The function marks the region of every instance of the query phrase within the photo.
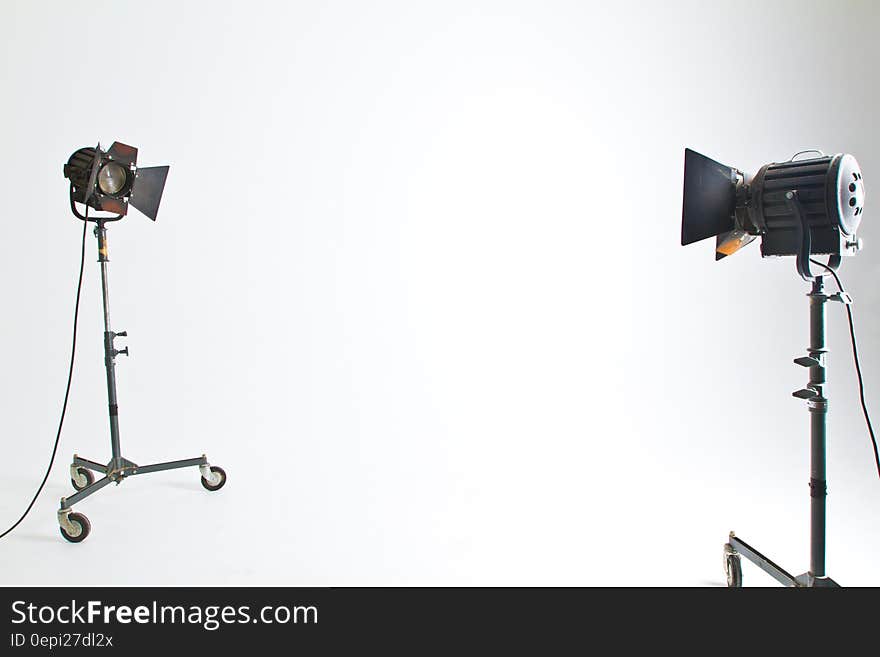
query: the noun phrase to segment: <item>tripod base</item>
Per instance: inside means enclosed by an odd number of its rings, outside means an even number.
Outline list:
[[[70,470],[72,483],[77,492],[69,497],[61,498],[58,519],[62,536],[70,542],[82,542],[88,535],[92,526],[84,515],[72,511],[73,505],[92,495],[111,483],[119,484],[127,477],[168,470],[192,467],[199,467],[203,487],[210,491],[217,491],[226,484],[226,473],[222,468],[210,465],[205,454],[200,457],[140,466],[122,457],[116,457],[105,465],[74,455]],[[95,480],[92,471],[104,474],[102,478]]]
[[[782,584],[789,587],[826,588],[835,588],[839,586],[835,581],[827,577],[817,577],[808,572],[798,576],[793,576],[761,553],[737,537],[731,531],[729,541],[724,547],[724,563],[729,587],[742,587],[741,555]]]

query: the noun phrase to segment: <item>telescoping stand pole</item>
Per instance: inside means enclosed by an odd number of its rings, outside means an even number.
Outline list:
[[[810,570],[796,578],[730,532],[729,542],[724,546],[724,554],[728,585],[735,588],[742,585],[741,555],[756,565],[786,586],[807,587],[834,587],[838,584],[826,576],[825,569],[826,537],[826,423],[828,408],[828,401],[824,394],[825,379],[825,306],[828,301],[837,301],[847,304],[851,304],[851,299],[846,293],[838,293],[830,296],[825,294],[823,276],[813,278],[811,291],[808,296],[810,301],[810,344],[807,356],[794,359],[795,363],[810,370],[809,384],[803,389],[794,392],[793,396],[807,401],[810,414],[811,444],[811,476],[810,480],[811,512]]]
[[[109,260],[105,221],[97,219],[94,231],[98,244],[98,260],[101,272],[104,328],[104,353],[108,398],[111,446],[111,460],[106,465],[74,455],[70,470],[72,483],[77,493],[61,499],[58,517],[62,536],[70,542],[79,543],[87,537],[91,529],[89,521],[84,515],[72,511],[73,505],[83,500],[112,482],[119,484],[127,477],[161,471],[196,466],[200,469],[202,485],[209,491],[219,490],[226,483],[226,473],[222,468],[210,465],[205,454],[201,457],[142,466],[123,458],[120,443],[115,367],[116,357],[121,354],[128,356],[128,346],[121,350],[115,349],[115,338],[128,336],[125,331],[113,332],[111,328],[109,309],[108,264]],[[91,471],[99,472],[105,476],[96,481]]]
[[[810,295],[810,307],[811,337],[809,357],[817,362],[817,364],[808,363],[810,374],[809,384],[805,390],[815,391],[816,395],[807,399],[811,420],[811,472],[810,485],[811,507],[811,534],[810,571],[799,578],[799,583],[808,586],[816,585],[816,581],[827,580],[825,573],[826,533],[826,498],[827,494],[826,473],[826,441],[828,402],[823,393],[823,387],[825,383],[825,307],[828,297],[824,294],[823,277],[819,276],[814,281]]]

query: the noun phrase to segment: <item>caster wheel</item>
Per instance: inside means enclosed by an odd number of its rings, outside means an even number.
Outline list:
[[[724,557],[725,568],[727,580],[727,584],[729,588],[742,588],[742,576],[741,557],[736,553],[731,551],[726,546]]]
[[[211,466],[210,469],[211,472],[220,476],[219,482],[213,484],[203,476],[201,478],[201,482],[204,488],[210,491],[217,491],[225,485],[227,478],[225,471],[221,467],[215,466]]]
[[[91,529],[90,523],[87,517],[78,513],[70,513],[67,520],[74,526],[75,530],[73,534],[69,533],[64,526],[60,527],[61,535],[68,541],[74,543],[82,542],[89,534]]]
[[[77,467],[75,470],[75,475],[72,470],[71,482],[73,486],[77,491],[81,491],[93,483],[94,483],[94,476],[91,471],[81,467]]]

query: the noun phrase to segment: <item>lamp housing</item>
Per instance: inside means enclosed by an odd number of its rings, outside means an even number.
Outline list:
[[[115,141],[107,151],[102,150],[100,144],[95,147],[84,147],[73,153],[63,168],[64,176],[70,180],[70,199],[72,212],[79,218],[85,220],[86,216],[80,213],[75,204],[80,203],[96,210],[114,213],[112,217],[101,217],[100,221],[113,221],[121,219],[127,214],[129,204],[155,222],[169,168],[168,166],[150,167],[137,167],[137,148]]]
[[[716,261],[734,253],[757,237],[761,237],[761,256],[797,256],[806,262],[810,255],[852,256],[862,247],[856,234],[864,212],[865,190],[861,170],[855,158],[848,154],[825,155],[817,152],[819,156],[763,165],[754,176],[717,162],[690,149],[685,149],[685,160],[681,244],[686,245],[712,236],[716,237]]]

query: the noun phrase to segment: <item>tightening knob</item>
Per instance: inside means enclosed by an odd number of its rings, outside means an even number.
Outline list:
[[[124,349],[120,350],[116,350],[116,354],[119,355],[123,354],[127,356],[129,356],[129,348],[126,346]]]
[[[809,388],[805,388],[794,392],[791,394],[795,397],[806,400],[810,400],[815,398],[819,396],[815,390]]]
[[[127,331],[121,331],[114,334],[114,337],[127,337]]]

